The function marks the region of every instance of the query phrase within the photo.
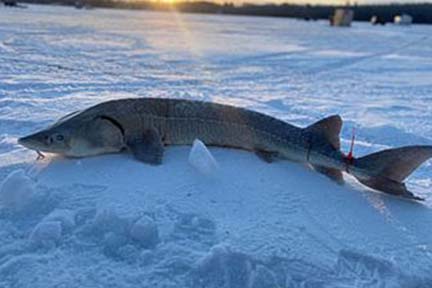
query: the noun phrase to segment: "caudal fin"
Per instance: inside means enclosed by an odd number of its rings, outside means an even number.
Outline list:
[[[423,200],[408,190],[403,182],[405,178],[409,176],[416,168],[428,159],[432,157],[432,146],[428,146],[408,146],[394,149],[390,149],[378,152],[356,159],[354,165],[359,168],[367,172],[368,175],[373,175],[367,177],[354,174],[355,177],[363,184],[373,189],[392,194],[406,197],[418,200]]]

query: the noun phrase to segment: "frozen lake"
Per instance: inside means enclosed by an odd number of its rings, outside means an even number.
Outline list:
[[[69,7],[32,5],[25,9],[0,8],[0,183],[0,274],[0,287],[316,287],[432,287],[432,161],[426,162],[408,180],[409,189],[427,200],[421,204],[370,191],[350,180],[343,187],[302,166],[285,161],[269,164],[246,152],[227,149],[209,149],[218,164],[210,176],[188,163],[190,147],[169,148],[163,166],[153,167],[137,162],[127,155],[113,155],[77,160],[52,157],[36,162],[36,154],[19,146],[15,139],[48,125],[65,114],[110,99],[134,97],[165,97],[195,99],[225,103],[260,111],[299,126],[305,126],[331,114],[340,114],[344,120],[342,135],[343,150],[348,151],[352,128],[356,128],[355,157],[386,148],[418,144],[432,144],[432,26],[399,27],[391,25],[376,27],[366,23],[354,23],[352,28],[331,28],[325,21],[309,22],[287,19],[109,10],[77,10]]]

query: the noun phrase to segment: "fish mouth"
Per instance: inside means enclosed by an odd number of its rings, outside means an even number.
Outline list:
[[[19,144],[29,149],[36,151],[37,155],[37,159],[35,160],[41,160],[45,158],[45,155],[41,152],[40,145],[35,139],[31,138],[31,136],[26,136],[28,137],[24,137],[20,138],[17,140],[18,144]]]

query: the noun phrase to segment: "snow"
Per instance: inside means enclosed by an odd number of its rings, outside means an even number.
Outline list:
[[[344,121],[342,136],[343,151],[348,151],[352,128],[356,128],[355,156],[361,156],[384,148],[420,144],[432,144],[432,49],[431,26],[412,25],[409,29],[392,25],[373,27],[366,23],[354,23],[350,29],[333,29],[325,22],[307,22],[285,19],[107,10],[78,10],[67,7],[30,5],[27,9],[0,9],[0,241],[0,287],[351,287],[430,287],[432,265],[432,166],[429,160],[408,179],[408,187],[427,200],[422,204],[370,191],[347,176],[347,185],[341,186],[301,165],[285,161],[266,163],[247,151],[207,147],[197,140],[192,147],[167,147],[162,166],[150,166],[136,161],[128,154],[108,155],[83,159],[66,159],[52,155],[35,162],[36,154],[16,144],[17,137],[44,127],[66,114],[106,100],[133,97],[170,97],[205,100],[235,105],[263,112],[300,126],[305,126],[331,114],[340,113]]]

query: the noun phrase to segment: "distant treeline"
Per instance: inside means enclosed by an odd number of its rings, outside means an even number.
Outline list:
[[[300,18],[309,20],[328,19],[333,14],[334,10],[338,6],[324,5],[309,5],[287,4],[244,4],[240,6],[234,5],[230,3],[223,4],[219,4],[211,2],[177,2],[174,4],[169,4],[164,2],[142,1],[94,0],[23,0],[22,2],[32,3],[73,5],[77,7],[103,7],[108,8],[139,9],[156,10],[160,11],[175,10],[182,12],[197,13],[226,14],[263,16],[286,17]],[[395,15],[408,14],[412,16],[415,23],[432,23],[432,3],[417,3],[415,4],[394,4],[372,5],[357,5],[349,7],[355,12],[354,20],[363,21],[369,21],[372,16],[378,16],[378,18],[386,22],[392,22]]]

